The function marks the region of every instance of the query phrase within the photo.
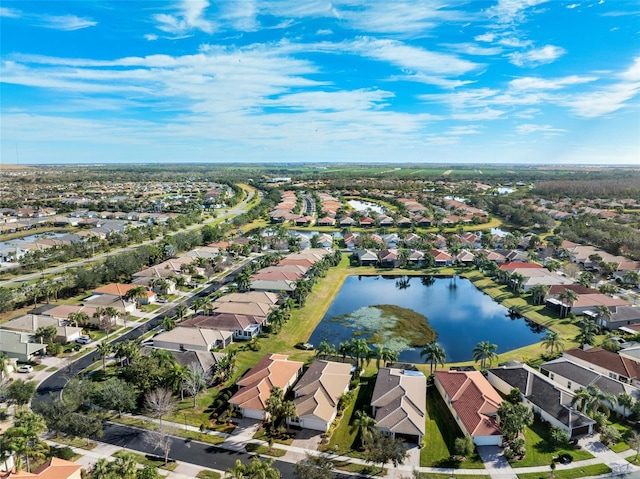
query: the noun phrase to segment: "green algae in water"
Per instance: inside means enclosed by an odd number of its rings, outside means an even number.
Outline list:
[[[393,305],[375,305],[363,307],[349,314],[335,317],[330,320],[335,321],[352,328],[354,337],[366,339],[370,344],[380,344],[391,350],[400,352],[411,348],[422,347],[436,340],[438,334],[429,326],[427,318],[413,310]]]

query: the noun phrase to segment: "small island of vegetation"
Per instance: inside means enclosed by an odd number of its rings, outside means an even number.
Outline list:
[[[386,348],[399,352],[410,348],[421,347],[435,341],[438,333],[429,325],[428,320],[425,316],[413,310],[389,304],[363,307],[351,313],[332,318],[332,321],[339,322],[353,329],[355,337],[366,339],[370,344],[384,344]]]

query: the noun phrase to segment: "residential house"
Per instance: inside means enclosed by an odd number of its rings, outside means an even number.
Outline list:
[[[374,251],[365,249],[363,250],[354,250],[353,254],[356,260],[360,266],[376,266],[379,260],[377,255]]]
[[[153,337],[153,346],[159,348],[173,350],[210,351],[213,349],[223,349],[231,343],[233,334],[231,331],[225,331],[201,328],[185,327],[181,325],[169,331],[163,332]]]
[[[71,305],[61,304],[45,311],[41,314],[44,316],[49,316],[58,320],[67,320],[70,314],[81,312],[85,313],[89,319],[87,324],[98,327],[100,326],[98,318],[94,318],[97,308],[83,305]]]
[[[503,434],[497,422],[497,411],[502,402],[502,398],[485,378],[480,371],[455,371],[435,371],[434,376],[434,383],[438,391],[447,405],[454,419],[466,436],[471,437],[474,443],[479,446],[489,445],[501,447]]]
[[[229,314],[233,314],[255,316],[267,317],[271,311],[278,308],[278,306],[273,304],[245,302],[247,303],[233,302],[221,302],[215,301],[212,305],[213,311],[220,314],[224,313]]]
[[[257,279],[251,281],[250,286],[251,291],[263,291],[282,292],[289,293],[295,290],[296,286],[295,281],[287,280],[277,280]]]
[[[332,248],[333,246],[333,238],[330,234],[324,233],[320,233],[316,239],[317,244],[322,247],[325,248]]]
[[[328,216],[325,216],[325,217],[318,219],[316,223],[319,226],[328,226],[332,227],[335,226],[336,221],[335,219]]]
[[[361,227],[367,227],[369,228],[375,226],[376,224],[375,220],[370,217],[365,217],[360,220],[359,225]]]
[[[398,267],[400,264],[400,259],[399,254],[397,249],[384,249],[379,252],[378,256],[381,267],[385,267],[392,268]]]
[[[104,294],[100,294],[98,295],[93,295],[85,299],[83,303],[85,306],[89,306],[94,308],[103,307],[101,308],[113,307],[121,315],[134,313],[136,309],[136,303],[127,301],[122,297],[118,295]],[[113,316],[112,321],[113,325],[116,325],[117,316]]]
[[[512,389],[516,388],[520,389],[522,401],[545,421],[554,426],[563,430],[572,438],[588,435],[593,433],[595,421],[581,413],[571,405],[574,395],[560,386],[553,383],[550,379],[526,365],[517,363],[493,368],[488,370],[487,379],[492,386],[504,395],[508,395]]]
[[[66,320],[60,320],[49,316],[33,314],[28,314],[13,319],[2,324],[1,328],[13,331],[18,331],[35,334],[39,328],[53,326],[56,330],[56,334],[54,338],[55,342],[66,344],[66,343],[73,342],[82,335],[82,328],[74,326],[68,324]]]
[[[140,286],[141,285],[135,284],[110,283],[93,290],[92,293],[95,295],[100,295],[104,294],[111,295],[116,295],[125,298],[130,291]],[[146,297],[138,298],[137,300],[141,304],[149,304],[153,302],[157,299],[156,294],[152,291],[146,290]]]
[[[268,418],[265,410],[266,402],[270,396],[272,389],[276,386],[286,391],[292,386],[302,373],[303,362],[289,361],[287,355],[270,353],[266,355],[236,383],[240,389],[228,401],[242,417],[264,420]]]
[[[426,377],[420,372],[394,368],[382,367],[378,372],[371,402],[373,416],[376,422],[376,428],[385,434],[398,439],[403,439],[412,444],[420,444],[425,434],[426,388]]]
[[[46,344],[37,343],[32,340],[33,334],[17,331],[11,331],[0,328],[0,353],[5,355],[9,358],[15,359],[18,361],[30,361],[35,355],[43,354],[46,350]]]
[[[180,323],[181,327],[191,327],[233,332],[233,340],[249,340],[258,335],[262,330],[262,326],[267,319],[263,316],[258,316],[223,313],[219,313],[212,315],[200,315],[194,316]]]
[[[448,266],[452,265],[454,260],[452,256],[448,253],[439,249],[435,249],[430,252],[434,259],[435,265],[437,267],[441,267]]]
[[[563,357],[575,363],[597,372],[605,376],[640,388],[640,363],[628,357],[597,347],[593,347],[586,345],[581,348],[575,348],[563,351]]]
[[[179,365],[183,367],[189,366],[193,364],[197,364],[206,372],[210,372],[215,365],[227,354],[225,353],[210,351],[208,351],[173,350],[169,349],[165,351],[168,351]],[[145,356],[152,354],[155,348],[143,346],[140,350],[141,354]]]
[[[283,298],[279,293],[269,292],[249,291],[251,292],[235,293],[231,293],[220,297],[216,299],[216,303],[230,302],[243,303],[259,303],[275,305],[280,304]]]
[[[33,472],[20,471],[13,473],[9,473],[8,476],[0,476],[8,479],[12,478],[31,479],[82,479],[82,466],[73,462],[62,459],[56,457],[52,457],[39,467]]]
[[[611,314],[610,318],[595,311],[585,311],[584,314],[594,317],[597,324],[600,326],[609,330],[613,330],[640,323],[640,307],[634,306],[614,306],[609,308]]]
[[[592,313],[591,316],[595,316],[594,312],[598,306],[605,306],[612,310],[617,307],[626,306],[632,306],[627,300],[617,297],[615,297],[600,293],[595,293],[593,294],[580,294],[575,302],[571,306],[571,310],[574,314],[579,315],[585,314],[588,312]]]
[[[342,395],[348,391],[351,379],[352,364],[348,363],[340,363],[322,360],[316,360],[310,366],[293,389],[294,395],[294,401],[297,416],[289,419],[288,423],[302,428],[326,432],[336,417],[338,404]]]
[[[352,227],[356,225],[356,221],[353,218],[349,217],[345,217],[341,219],[340,218],[339,225],[341,228],[347,228]]]
[[[629,394],[637,401],[640,397],[640,390],[629,385],[603,375],[595,371],[570,361],[566,358],[559,358],[540,365],[540,372],[551,379],[555,383],[560,385],[570,391],[574,391],[591,386],[595,386],[601,391],[616,397],[624,393]],[[615,403],[608,405],[614,410],[620,414],[630,415],[631,411]]]

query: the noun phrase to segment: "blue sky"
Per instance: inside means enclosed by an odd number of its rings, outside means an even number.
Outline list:
[[[598,164],[640,164],[640,1],[633,0],[357,1],[304,0],[68,1],[3,1],[0,8],[1,82],[0,151],[3,163],[34,163],[327,162],[385,162]]]

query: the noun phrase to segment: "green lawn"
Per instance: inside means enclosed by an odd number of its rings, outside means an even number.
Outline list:
[[[554,474],[556,479],[576,479],[607,474],[611,472],[611,470],[606,464],[598,464],[564,470],[556,470]],[[546,479],[550,478],[550,468],[549,472],[539,473],[525,473],[517,475],[518,479]]]
[[[126,451],[118,451],[113,454],[114,457],[120,457],[129,456],[133,458],[136,462],[142,465],[147,465],[153,467],[158,467],[170,471],[174,471],[178,464],[174,461],[170,461],[165,466],[164,459],[156,456],[148,455]]]
[[[250,453],[254,453],[264,455],[268,455],[274,457],[281,457],[285,455],[287,451],[283,449],[275,448],[270,448],[269,446],[255,443],[248,443],[245,448]]]
[[[363,459],[364,455],[359,449],[360,443],[357,437],[357,430],[351,426],[352,418],[355,412],[359,410],[363,410],[369,414],[371,414],[369,406],[375,383],[375,377],[370,376],[360,378],[360,385],[356,390],[356,399],[346,408],[338,425],[334,430],[328,444],[321,446],[321,450],[326,451],[330,451],[343,456],[355,457]]]
[[[549,426],[536,419],[532,425],[525,430],[526,455],[521,461],[512,461],[511,463],[514,468],[549,465],[554,458],[564,453],[569,453],[573,457],[573,461],[578,461],[593,458],[593,455],[584,450],[568,448],[558,448],[551,446],[548,441],[549,435]]]
[[[426,418],[426,426],[424,444],[420,452],[420,467],[446,467],[470,469],[481,469],[485,467],[476,452],[464,461],[458,461],[451,458],[454,453],[454,445],[455,439],[463,435],[442,398],[434,386],[430,386],[427,391]]]
[[[201,470],[196,474],[196,478],[201,479],[220,479],[221,477],[220,473],[216,471],[206,470]]]

